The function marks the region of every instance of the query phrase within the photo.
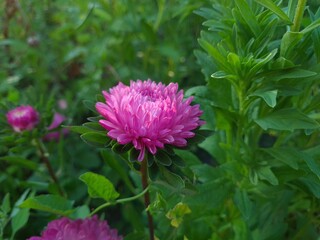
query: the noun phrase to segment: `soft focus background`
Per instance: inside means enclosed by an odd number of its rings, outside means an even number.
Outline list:
[[[95,101],[97,95],[115,85],[120,81],[127,83],[131,80],[148,78],[166,83],[177,81],[184,90],[191,86],[205,83],[204,77],[193,53],[194,49],[199,48],[197,43],[203,19],[192,12],[207,3],[207,1],[160,1],[141,0],[137,1],[121,0],[74,1],[70,0],[46,1],[32,0],[28,1],[10,0],[1,0],[0,69],[1,122],[1,126],[7,126],[4,112],[20,104],[28,104],[33,106],[41,113],[41,124],[43,128],[49,125],[56,111],[66,116],[65,125],[81,125],[91,114],[83,104],[84,100]],[[123,179],[128,182],[130,177],[126,165],[114,155],[107,153],[101,155],[99,151],[81,141],[78,134],[72,133],[60,141],[46,142],[51,162],[69,199],[74,200],[76,205],[89,203],[86,186],[78,180],[79,175],[87,171],[93,171],[107,176],[115,185],[120,193],[124,187]],[[15,137],[10,138],[8,130],[1,141],[7,143],[0,146],[0,157],[7,156],[10,147],[10,156],[20,156],[14,159],[3,158],[0,162],[0,199],[10,192],[11,205],[16,202],[26,189],[31,189],[39,193],[50,193],[50,180],[45,169],[38,169],[39,160],[36,153],[29,144],[21,144],[13,149]],[[139,220],[143,206],[142,202],[136,205],[127,204],[124,208],[113,207],[107,210],[106,217],[111,225],[116,226],[123,235],[143,226]],[[53,216],[38,212],[31,214],[27,227],[20,231],[18,239],[23,239],[29,236],[39,234],[41,230]],[[110,168],[106,161],[113,161],[121,174]],[[4,236],[10,235],[10,226],[5,230]],[[122,194],[130,196],[130,191],[124,189]]]
[[[65,126],[78,126],[90,120],[95,121],[94,105],[101,93],[121,81],[127,84],[132,80],[149,78],[164,83],[177,82],[187,96],[194,95],[194,102],[200,104],[206,124],[203,129],[216,131],[212,136],[200,136],[204,141],[185,150],[174,150],[182,162],[163,158],[161,174],[154,164],[150,169],[152,181],[150,189],[152,203],[149,209],[154,216],[156,236],[162,240],[216,240],[225,239],[248,240],[319,239],[320,159],[319,137],[320,103],[320,9],[318,0],[309,0],[298,29],[292,28],[296,9],[300,0],[118,0],[27,0],[1,0],[0,5],[1,26],[0,42],[0,239],[23,239],[40,234],[47,223],[61,215],[68,215],[71,219],[84,218],[91,211],[104,203],[103,199],[89,197],[86,186],[78,177],[88,171],[103,175],[111,181],[122,198],[134,196],[142,191],[137,167],[109,149],[93,147],[83,142],[77,133],[66,130]],[[128,240],[148,239],[147,221],[142,198],[108,207],[97,213]],[[20,105],[31,105],[40,113],[40,122],[34,130],[15,134],[7,122],[5,113]],[[27,199],[39,200],[36,196],[47,194],[58,196],[60,192],[40,158],[43,154],[39,149],[46,150],[48,158],[64,192],[64,201],[38,201],[22,209],[18,206]],[[65,117],[62,125],[52,130],[47,129],[57,112]],[[63,137],[49,139],[47,134],[57,130]],[[44,139],[41,147],[34,139]],[[94,124],[84,126],[94,128]]]

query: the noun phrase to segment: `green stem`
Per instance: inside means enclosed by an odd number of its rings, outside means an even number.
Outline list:
[[[299,0],[297,6],[295,13],[293,24],[291,27],[291,31],[294,32],[299,32],[301,23],[303,16],[305,8],[305,7],[307,0]]]
[[[116,200],[115,202],[108,202],[104,204],[103,204],[98,207],[93,211],[90,213],[90,217],[91,216],[95,214],[99,211],[106,207],[120,203],[124,203],[127,202],[132,201],[139,198],[145,194],[148,190],[149,189],[148,187],[145,189],[140,193],[139,194],[132,197],[125,198]]]
[[[41,160],[45,165],[51,177],[58,189],[59,194],[62,196],[64,196],[64,194],[61,187],[60,186],[58,178],[57,178],[55,173],[48,158],[49,154],[47,153],[46,149],[41,140],[37,139],[36,141],[38,148],[40,152],[40,158]]]
[[[145,207],[147,211],[148,222],[149,228],[150,240],[154,240],[154,230],[153,219],[150,213],[147,209],[150,204],[150,198],[149,191],[146,191],[145,195],[144,193],[144,199]],[[143,190],[148,189],[148,161],[146,156],[141,163],[141,168],[140,168],[142,183]]]

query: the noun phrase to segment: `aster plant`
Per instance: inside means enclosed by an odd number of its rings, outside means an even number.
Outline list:
[[[148,190],[148,184],[149,180],[148,169],[154,162],[165,175],[178,176],[165,169],[173,163],[178,165],[182,163],[182,159],[175,155],[173,148],[185,148],[191,144],[190,139],[198,137],[193,143],[202,141],[206,136],[211,134],[211,131],[199,129],[205,122],[200,119],[202,112],[199,105],[191,105],[193,97],[184,98],[183,90],[178,91],[178,84],[174,83],[167,85],[161,83],[157,83],[149,79],[145,81],[140,80],[134,81],[130,81],[129,87],[121,83],[107,91],[103,91],[103,97],[99,95],[99,101],[95,105],[96,110],[102,117],[88,119],[94,121],[86,124],[82,127],[71,127],[72,130],[82,133],[81,137],[85,142],[102,147],[107,147],[120,154],[126,154],[129,165],[135,162],[139,163],[142,182],[142,186],[145,191],[144,197],[146,209],[150,204],[150,198]],[[151,215],[148,210],[148,218],[150,239],[154,239],[153,220]],[[93,131],[93,126],[100,131]],[[99,129],[100,125],[104,130]]]

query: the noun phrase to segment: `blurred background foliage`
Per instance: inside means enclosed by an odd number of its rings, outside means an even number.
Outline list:
[[[58,193],[53,183],[39,159],[39,152],[31,138],[45,134],[55,112],[59,112],[67,117],[65,125],[81,125],[91,113],[84,107],[83,100],[93,101],[102,90],[110,88],[120,81],[127,83],[132,80],[149,78],[166,83],[174,81],[179,83],[181,88],[187,88],[205,82],[193,52],[198,46],[197,40],[201,27],[202,18],[192,12],[205,4],[209,1],[173,0],[169,1],[161,0],[156,1],[142,0],[138,2],[127,0],[110,0],[82,1],[68,0],[46,1],[32,0],[28,1],[10,0],[2,0],[0,11],[1,20],[0,45],[0,81],[1,125],[6,127],[1,129],[0,166],[3,170],[0,175],[0,195],[2,200],[10,192],[11,210],[2,212],[1,228],[4,232],[4,236],[11,236],[10,221],[16,214],[10,213],[13,205],[27,189],[33,190],[28,194]],[[77,134],[69,134],[67,138],[45,143],[51,163],[68,198],[75,201],[75,206],[89,204],[91,208],[102,203],[88,198],[86,186],[78,180],[79,175],[90,170],[107,176],[124,196],[129,196],[140,191],[135,187],[140,185],[137,174],[131,173],[125,163],[115,154],[94,149],[82,142]],[[41,113],[41,122],[39,128],[31,133],[25,133],[21,136],[12,135],[11,129],[6,122],[5,113],[20,104],[31,104]],[[125,235],[131,232],[146,227],[143,221],[137,220],[143,209],[143,203],[129,204],[122,208],[118,207],[108,209],[106,218]],[[27,227],[18,233],[17,239],[23,239],[27,236],[39,234],[41,230],[54,216],[46,213],[32,212]],[[61,107],[61,102],[67,106]]]
[[[3,201],[0,210],[0,230],[6,238],[17,230],[16,239],[24,239],[28,236],[38,235],[47,222],[56,217],[55,214],[32,210],[27,213],[16,207],[26,198],[41,194],[59,194],[57,187],[47,173],[36,143],[31,139],[45,135],[56,111],[68,117],[63,125],[80,125],[93,115],[89,110],[101,90],[110,88],[120,81],[127,83],[131,80],[148,78],[166,83],[178,82],[188,96],[193,95],[204,111],[205,128],[217,131],[197,147],[192,147],[187,151],[174,151],[185,163],[184,168],[173,164],[163,168],[161,173],[151,167],[152,184],[150,189],[153,201],[149,208],[155,219],[157,237],[168,240],[185,239],[238,239],[316,239],[319,235],[319,204],[320,192],[319,105],[320,13],[318,0],[310,0],[301,23],[301,31],[292,33],[291,29],[298,0],[279,1],[259,0],[154,0],[99,0],[93,1],[81,0],[31,1],[2,0],[0,10],[2,18],[0,41],[0,101],[1,107],[0,128],[0,168],[5,170],[0,173],[0,197]],[[70,133],[66,138],[44,143],[49,158],[67,198],[74,201],[73,205],[76,210],[70,217],[85,217],[89,211],[103,204],[102,200],[88,197],[86,186],[78,179],[83,172],[91,171],[107,176],[123,198],[142,192],[139,174],[124,161],[124,157],[106,149],[97,149],[82,142],[77,134]],[[142,201],[138,200],[107,208],[100,212],[127,240],[146,239],[147,223]],[[41,124],[33,131],[16,136],[6,122],[5,112],[20,104],[32,104],[41,114]],[[13,219],[28,219],[27,227],[15,228],[10,225],[19,221]]]

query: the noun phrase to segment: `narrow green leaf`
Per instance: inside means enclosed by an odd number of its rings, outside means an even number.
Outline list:
[[[278,81],[284,79],[293,79],[306,78],[311,77],[317,75],[317,73],[315,72],[310,71],[302,69],[293,69],[291,70],[287,70],[282,73],[279,73],[278,71],[277,75],[268,77],[268,80],[274,81]]]
[[[228,67],[226,63],[226,58],[211,44],[205,40],[203,39],[199,39],[198,41],[201,47],[208,52],[208,53],[213,59],[216,64],[221,68],[225,70],[229,68]]]
[[[270,168],[271,167],[262,167],[257,170],[258,175],[260,179],[268,181],[270,184],[274,185],[278,185],[278,180]]]
[[[63,126],[65,125],[61,126],[67,128],[71,131],[76,133],[83,134],[88,132],[92,132],[92,129],[87,128],[89,127],[83,126]]]
[[[235,0],[235,2],[243,18],[248,25],[255,36],[259,36],[259,35],[261,31],[260,27],[255,15],[254,14],[250,8],[246,0]]]
[[[293,131],[297,129],[316,129],[320,126],[318,122],[304,114],[298,110],[296,109],[291,108],[289,109],[282,109],[278,111],[271,113],[271,114],[259,119],[256,119],[255,122],[261,127],[265,130],[269,129]]]
[[[320,19],[318,19],[314,21],[300,32],[303,34],[305,34],[311,31],[320,26]]]
[[[16,233],[16,232],[22,228],[27,222],[29,218],[29,209],[23,208],[25,209],[19,209],[19,212],[13,217],[11,222],[12,232],[12,238]]]
[[[298,163],[298,161],[302,159],[300,156],[300,152],[298,152],[295,148],[287,147],[282,147],[280,148],[271,148],[263,149],[264,151],[292,168],[296,170],[299,168]]]
[[[238,208],[242,215],[242,216],[245,221],[249,220],[253,212],[253,206],[246,191],[242,190],[236,189],[236,191],[233,199],[235,204]]]
[[[261,90],[263,91],[259,90],[249,95],[249,97],[254,96],[260,97],[261,98],[265,101],[267,105],[273,108],[276,106],[277,102],[277,98],[278,90],[271,90],[267,91]]]
[[[287,23],[289,24],[293,24],[292,23],[290,19],[282,10],[282,9],[275,4],[274,1],[268,0],[254,0],[258,3],[267,8],[273,12],[281,19]]]
[[[170,166],[172,163],[172,161],[170,157],[165,151],[161,150],[159,150],[156,154],[155,156],[154,154],[155,161],[159,164],[163,165],[164,166]]]
[[[113,185],[108,179],[101,175],[95,173],[89,172],[83,174],[78,178],[86,184],[88,188],[88,192],[91,198],[102,198],[106,201],[112,201],[119,197],[119,194],[115,189]]]
[[[0,161],[5,161],[9,164],[11,164],[23,167],[23,168],[27,168],[32,170],[36,170],[38,168],[38,164],[32,161],[19,156],[3,156],[5,157],[0,157]]]
[[[280,47],[280,56],[285,58],[290,55],[290,52],[294,50],[297,43],[302,39],[303,35],[303,34],[299,32],[295,32],[287,31],[283,36]]]
[[[10,212],[11,209],[10,204],[10,195],[8,192],[3,199],[2,203],[1,208],[0,208],[2,212],[6,214]]]
[[[124,144],[115,143],[112,147],[112,151],[113,151],[118,154],[123,154],[129,151],[133,148],[133,145],[131,143],[123,145]]]
[[[167,182],[168,183],[172,186],[176,188],[177,189],[181,189],[185,187],[185,184],[182,178],[178,175],[174,173],[173,173],[165,168],[166,167],[160,167],[159,165],[160,172],[161,170],[162,175]]]
[[[320,185],[319,178],[314,178],[316,177],[307,176],[309,177],[303,177],[299,179],[302,183],[304,183],[307,187],[314,195],[316,197],[319,199],[320,199]]]
[[[88,100],[83,100],[83,104],[90,110],[93,112],[97,113],[95,106],[95,102]]]
[[[22,208],[29,208],[33,209],[47,212],[59,215],[66,216],[72,213],[73,211],[72,206],[73,208],[73,201],[71,201],[57,195],[53,195],[47,194],[49,195],[41,195],[33,197],[31,197],[25,200],[20,206]]]
[[[106,128],[105,130],[99,123],[95,122],[87,122],[81,125],[83,125],[83,126],[93,130],[106,132]]]
[[[107,145],[111,140],[107,135],[106,133],[94,132],[89,132],[82,134],[80,137],[82,140],[90,145],[98,147],[106,147]]]
[[[312,172],[320,179],[320,167],[319,163],[316,162],[310,155],[306,154],[305,153],[305,157],[304,159],[307,165]]]

